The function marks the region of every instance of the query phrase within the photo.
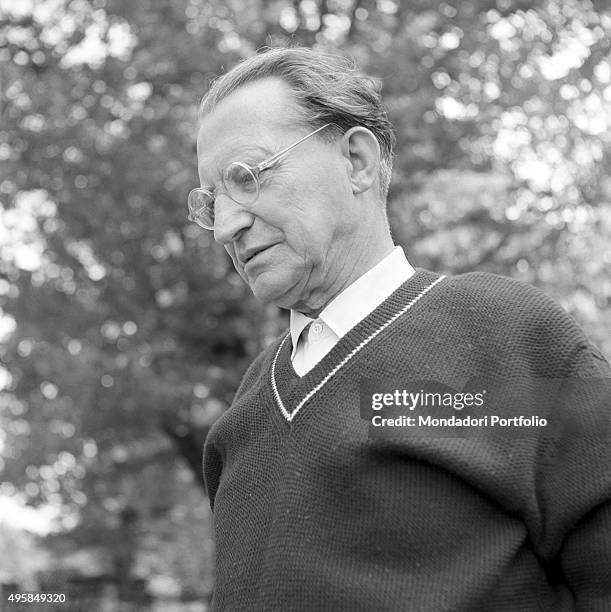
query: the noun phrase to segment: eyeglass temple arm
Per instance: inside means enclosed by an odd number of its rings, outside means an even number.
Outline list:
[[[296,142],[292,144],[288,147],[275,154],[269,159],[264,161],[257,165],[255,169],[258,173],[265,170],[271,166],[281,157],[299,144],[322,130],[327,127],[335,124],[329,123],[324,125],[312,132],[308,134]]]

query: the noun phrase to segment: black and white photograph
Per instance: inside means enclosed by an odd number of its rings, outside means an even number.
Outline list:
[[[611,5],[604,0],[0,0],[0,610],[36,612],[611,612]]]

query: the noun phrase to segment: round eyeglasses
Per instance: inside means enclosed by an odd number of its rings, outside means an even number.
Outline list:
[[[256,166],[252,167],[245,163],[237,161],[230,163],[224,170],[221,175],[222,186],[227,196],[237,203],[243,206],[251,206],[256,202],[260,194],[261,186],[259,177],[262,172],[271,168],[283,156],[299,144],[325,128],[335,124],[329,123],[315,130]],[[188,219],[196,223],[204,229],[213,230],[215,218],[215,202],[216,196],[213,190],[206,188],[195,188],[188,195]]]

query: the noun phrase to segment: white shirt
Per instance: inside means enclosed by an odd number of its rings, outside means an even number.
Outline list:
[[[369,314],[415,273],[414,269],[409,263],[401,247],[397,245],[390,254],[346,288],[338,295],[322,310],[317,319],[313,319],[295,310],[290,310],[290,331],[293,349],[291,359],[295,372],[302,376],[314,367],[333,347],[336,343]]]

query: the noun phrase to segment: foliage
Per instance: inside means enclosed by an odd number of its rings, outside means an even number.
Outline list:
[[[197,101],[213,77],[262,46],[295,43],[351,53],[369,73],[379,77],[399,141],[389,207],[394,234],[416,265],[453,272],[485,269],[521,278],[543,287],[573,313],[609,355],[611,283],[605,269],[611,262],[611,182],[608,176],[611,113],[611,12],[604,3],[572,0],[479,0],[439,3],[387,0],[265,1],[57,0],[0,4],[1,117],[0,142],[0,305],[8,332],[0,348],[6,383],[0,399],[2,492],[60,508],[61,524],[77,546],[95,542],[115,547],[126,509],[136,512],[139,535],[133,545],[149,552],[165,541],[181,542],[190,569],[162,554],[144,574],[167,573],[193,585],[194,567],[209,573],[210,534],[193,535],[193,513],[201,504],[201,445],[210,424],[226,408],[248,362],[286,323],[277,310],[257,305],[209,234],[185,222],[185,196],[196,182],[194,137]],[[161,517],[172,517],[170,533],[159,527]]]

